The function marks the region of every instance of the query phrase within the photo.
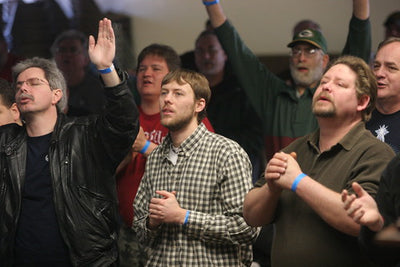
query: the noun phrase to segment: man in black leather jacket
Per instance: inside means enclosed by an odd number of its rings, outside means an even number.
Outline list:
[[[32,58],[17,64],[13,70],[14,85],[17,103],[25,123],[22,127],[11,123],[0,128],[0,266],[116,266],[118,262],[117,235],[118,231],[118,212],[114,173],[117,166],[127,153],[136,137],[138,130],[138,111],[126,83],[127,74],[117,72],[112,64],[115,54],[115,38],[110,19],[104,19],[99,22],[99,31],[97,43],[92,35],[89,39],[89,53],[91,60],[96,66],[106,87],[107,105],[104,114],[97,116],[70,118],[61,113],[66,105],[65,81],[61,73],[50,60],[38,58]]]

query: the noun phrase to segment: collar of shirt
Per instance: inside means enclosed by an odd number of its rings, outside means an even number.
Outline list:
[[[181,156],[186,157],[192,154],[196,149],[196,144],[203,138],[204,134],[208,131],[204,124],[202,122],[193,133],[194,134],[190,135],[186,140],[185,139],[179,147],[180,149],[177,156]],[[164,156],[165,159],[169,160],[170,150],[171,152],[172,141],[170,135],[171,134],[168,134],[165,139],[163,143],[161,145],[162,152]]]
[[[365,128],[365,123],[361,121],[355,125],[337,144],[332,147],[329,151],[333,149],[335,147],[339,145],[348,151],[352,149],[356,144],[361,136],[361,135],[365,134],[366,129]],[[315,150],[319,152],[319,145],[318,147],[320,130],[319,129],[312,134],[311,133],[307,139],[307,143]]]

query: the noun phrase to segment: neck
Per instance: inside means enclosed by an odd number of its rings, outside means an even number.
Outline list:
[[[208,75],[205,74],[205,76],[207,79],[209,83],[210,87],[213,87],[219,84],[223,81],[224,76],[224,72],[222,71],[216,74]]]
[[[297,92],[299,96],[303,95],[306,89],[309,88],[313,88],[317,86],[317,83],[320,81],[316,82],[315,82],[307,86],[303,85],[301,85],[297,84],[296,87]]]
[[[398,99],[392,98],[394,99],[382,99],[377,101],[376,104],[376,108],[381,114],[385,114],[387,115],[392,114],[400,110],[400,102]]]
[[[330,148],[338,143],[355,125],[361,121],[361,119],[349,121],[344,121],[337,118],[318,118],[318,122],[320,129],[319,144],[319,148],[321,152],[329,150]]]
[[[41,113],[42,114],[28,114],[24,116],[25,118],[26,124],[26,128],[28,136],[33,137],[42,136],[50,133],[53,132],[57,119],[57,112],[55,109],[54,112],[49,112],[45,114]]]
[[[173,144],[174,147],[179,147],[189,136],[193,134],[193,132],[197,129],[198,125],[197,122],[197,118],[194,118],[191,122],[184,127],[178,130],[173,131],[171,130],[170,129],[170,134]]]

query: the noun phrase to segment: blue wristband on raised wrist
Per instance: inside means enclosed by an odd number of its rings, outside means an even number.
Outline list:
[[[203,3],[205,6],[209,6],[219,3],[219,0],[215,0],[210,2],[203,1]]]
[[[139,152],[139,153],[144,154],[147,150],[150,145],[151,142],[148,140],[146,140],[146,142],[144,146]]]
[[[184,220],[183,225],[186,225],[187,224],[190,213],[190,210],[187,210]]]
[[[112,64],[109,68],[98,70],[98,72],[102,74],[106,74],[112,72],[114,69],[114,64]]]
[[[307,176],[306,174],[302,173],[298,175],[295,179],[291,187],[291,190],[294,192],[296,192],[297,187],[299,182],[306,176]]]

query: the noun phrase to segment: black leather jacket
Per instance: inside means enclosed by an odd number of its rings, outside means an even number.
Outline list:
[[[70,258],[74,266],[105,266],[116,265],[118,261],[117,236],[118,230],[118,212],[115,179],[114,173],[117,166],[128,152],[137,135],[139,127],[138,118],[139,114],[126,82],[126,74],[120,73],[123,82],[116,87],[106,88],[107,105],[104,115],[74,118],[59,114],[51,139],[49,154],[50,170],[53,184],[54,200],[56,212],[61,234],[69,250]],[[25,127],[13,124],[0,127],[0,165],[1,169],[0,186],[0,266],[12,266],[13,252],[15,235],[21,207],[21,190],[24,183],[27,148]]]

